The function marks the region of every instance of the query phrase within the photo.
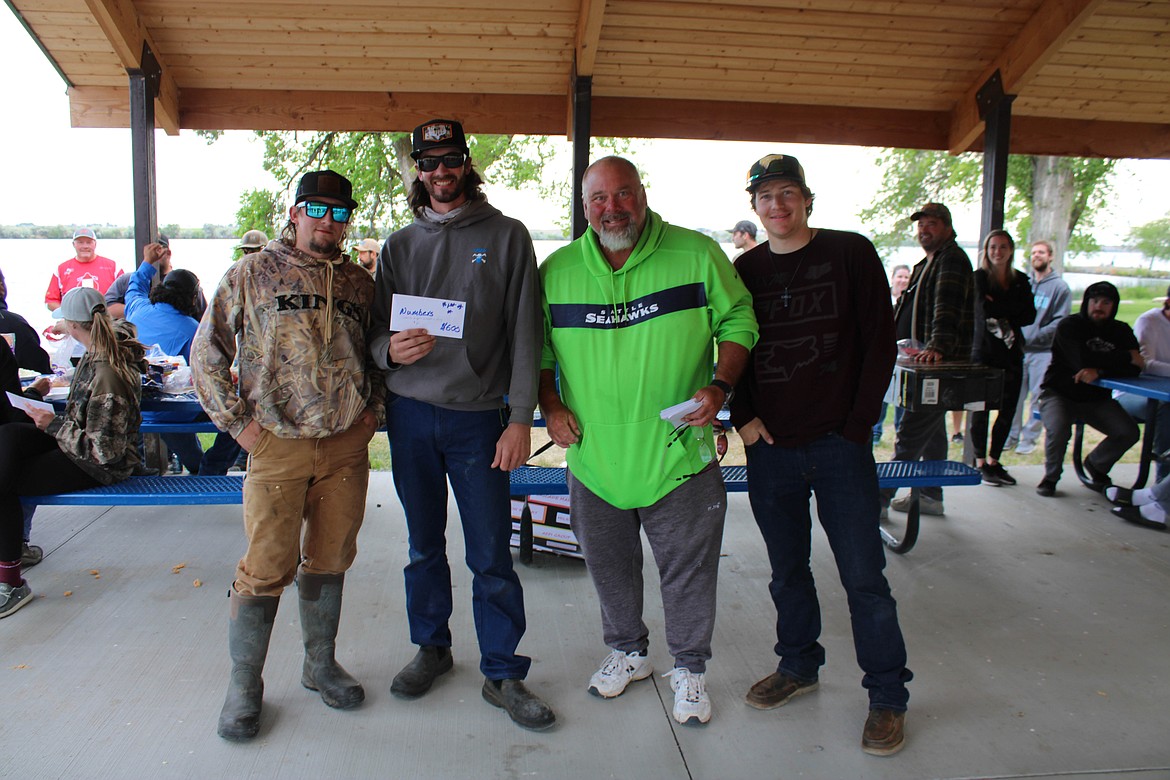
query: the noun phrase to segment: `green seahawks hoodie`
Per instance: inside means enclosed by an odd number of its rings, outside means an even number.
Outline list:
[[[568,449],[567,460],[571,474],[595,494],[616,507],[630,509],[652,505],[706,466],[714,452],[711,428],[678,430],[658,416],[661,410],[688,399],[711,381],[715,342],[731,341],[751,350],[759,335],[749,293],[719,246],[704,235],[665,223],[658,215],[648,209],[646,226],[627,263],[615,272],[602,254],[593,230],[553,254],[540,266],[546,327],[542,369],[559,369],[559,392],[564,403],[573,411],[582,429],[581,440]]]

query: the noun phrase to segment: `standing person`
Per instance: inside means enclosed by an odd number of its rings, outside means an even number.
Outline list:
[[[1041,407],[1045,432],[1045,476],[1036,489],[1040,496],[1054,497],[1075,420],[1081,420],[1106,436],[1083,460],[1084,471],[1091,481],[1090,489],[1101,492],[1112,485],[1108,475],[1111,468],[1141,437],[1137,425],[1108,389],[1091,384],[1103,376],[1136,377],[1146,365],[1130,325],[1115,319],[1120,296],[1115,286],[1107,282],[1097,282],[1086,288],[1080,312],[1061,319],[1053,345],[1052,359],[1043,384]]]
[[[1144,373],[1170,378],[1170,287],[1167,294],[1160,307],[1148,310],[1140,315],[1134,323],[1134,332],[1145,362]],[[1164,456],[1170,448],[1170,403],[1157,402],[1153,447],[1155,455]],[[1148,423],[1147,416],[1148,404],[1146,398],[1130,393],[1119,393],[1116,398],[1135,420]],[[1170,472],[1170,467],[1162,457],[1156,460],[1156,479],[1161,482]],[[1170,484],[1164,489],[1170,492]]]
[[[901,296],[905,291],[909,284],[911,274],[911,270],[909,266],[904,264],[898,264],[892,270],[890,284],[890,288],[891,306],[895,308]]]
[[[1014,440],[1017,454],[1031,454],[1035,449],[1037,440],[1043,427],[1038,415],[1041,386],[1052,357],[1052,346],[1059,321],[1071,313],[1072,295],[1067,284],[1053,268],[1054,249],[1051,242],[1042,240],[1033,242],[1030,249],[1034,303],[1036,314],[1034,322],[1023,329],[1024,347],[1024,361],[1020,396],[1012,429],[1006,446],[1011,447]],[[1032,405],[1027,409],[1025,402],[1030,395]]]
[[[365,238],[356,244],[358,263],[372,276],[376,276],[378,258],[381,251],[381,245],[377,240],[370,238]]]
[[[32,600],[31,590],[22,577],[22,535],[24,520],[19,496],[67,492],[116,483],[130,476],[139,461],[137,446],[140,422],[139,401],[142,372],[146,369],[143,346],[133,339],[131,326],[117,326],[106,313],[103,297],[95,288],[80,287],[67,292],[53,314],[63,325],[63,331],[86,347],[72,379],[68,401],[63,414],[34,410],[28,413],[34,424],[16,422],[0,426],[0,618],[6,617]]]
[[[221,431],[217,433],[211,446],[205,451],[199,465],[199,474],[206,476],[223,476],[234,466],[242,471],[246,469],[247,454],[229,431]],[[269,239],[263,231],[253,229],[245,232],[235,249],[241,251],[241,257],[258,253],[268,244]],[[203,318],[201,313],[197,319]]]
[[[884,271],[873,244],[856,233],[809,227],[814,198],[798,160],[790,155],[768,155],[750,166],[747,189],[768,241],[734,263],[751,293],[760,327],[760,339],[731,404],[732,421],[744,441],[751,507],[766,544],[772,571],[770,590],[777,612],[777,670],[750,687],[745,703],[758,709],[773,709],[818,688],[819,669],[825,662],[825,649],[820,645],[821,615],[811,567],[810,495],[816,495],[817,515],[829,541],[849,606],[856,654],[869,697],[869,712],[861,735],[864,752],[887,756],[902,749],[910,672],[894,599],[883,572],[885,561],[879,528],[878,480],[868,434],[895,360],[894,323],[883,291]]]
[[[260,230],[253,229],[245,232],[235,249],[240,250],[242,255],[255,254],[265,248],[269,241],[267,234]]]
[[[910,277],[910,267],[904,264],[900,264],[893,267],[890,279],[890,290],[891,306],[896,307],[899,299],[908,285]],[[888,407],[888,401],[883,400],[878,420],[873,427],[873,445],[878,445],[882,439],[884,424]],[[895,410],[894,428],[896,432],[904,412],[902,407],[896,405]],[[892,376],[885,397],[892,398],[894,390]]]
[[[734,227],[731,234],[733,246],[742,254],[758,245],[757,237],[758,231],[756,225],[750,221],[744,220],[737,223]]]
[[[332,170],[307,172],[300,181],[281,237],[259,252],[242,257],[226,272],[198,329],[192,350],[195,387],[204,409],[220,429],[230,432],[251,457],[244,488],[244,522],[248,546],[230,590],[229,649],[233,666],[217,731],[224,739],[251,739],[259,730],[263,688],[262,673],[279,598],[296,576],[305,653],[301,685],[318,692],[330,708],[354,708],[364,700],[364,688],[334,660],[345,574],[356,556],[356,539],[363,520],[369,471],[367,445],[378,425],[382,393],[378,373],[369,360],[365,340],[373,297],[373,280],[342,253],[346,227],[357,204],[349,180]],[[238,390],[230,371],[239,350]]]
[[[638,531],[645,531],[659,569],[667,645],[675,663],[669,675],[674,693],[673,718],[680,723],[707,723],[712,711],[705,680],[715,616],[718,560],[726,509],[726,494],[718,464],[713,461],[712,423],[740,374],[758,333],[749,295],[718,245],[700,234],[667,224],[649,209],[637,169],[626,159],[606,156],[589,166],[583,175],[582,194],[590,229],[574,242],[552,254],[541,267],[547,332],[541,375],[541,405],[552,441],[567,448],[568,477],[574,529],[600,601],[604,640],[611,650],[589,682],[589,691],[604,698],[618,697],[630,683],[651,675],[648,630],[643,620],[642,545]],[[659,412],[689,398],[698,404],[677,426],[660,418]],[[712,343],[717,345],[718,358],[712,379]]]
[[[113,260],[96,254],[97,236],[91,228],[80,228],[74,232],[73,241],[75,256],[61,263],[50,281],[45,297],[46,305],[51,312],[60,307],[64,294],[70,290],[79,287],[93,288],[103,295],[111,284],[122,272]]]
[[[944,361],[965,361],[970,359],[974,324],[974,283],[970,260],[956,242],[951,215],[946,206],[936,203],[927,203],[909,218],[917,224],[917,239],[927,255],[913,268],[909,284],[894,313],[897,339],[913,339],[922,347],[914,356],[914,362],[926,367]],[[895,441],[894,460],[946,460],[948,450],[944,410],[916,409],[904,413]],[[943,492],[940,487],[928,487],[921,490],[920,513],[930,515],[944,515]],[[903,512],[909,511],[911,499],[910,495],[891,501],[895,490],[883,489],[881,504]]]
[[[449,620],[453,607],[446,539],[448,479],[458,505],[465,541],[465,558],[473,576],[472,599],[484,683],[480,694],[488,703],[501,708],[521,727],[542,731],[556,724],[554,711],[524,685],[532,660],[516,652],[526,627],[523,592],[510,555],[511,519],[508,473],[529,458],[540,348],[541,324],[535,254],[527,228],[490,205],[481,191],[483,182],[473,165],[461,123],[437,118],[413,129],[413,156],[419,174],[408,195],[416,220],[386,239],[379,265],[371,345],[374,361],[387,370],[387,422],[395,486],[406,515],[411,555],[404,571],[410,638],[420,649],[394,679],[390,691],[401,698],[416,699],[453,666]],[[395,293],[458,301],[465,306],[462,338],[435,337],[422,328],[389,330]]]
[[[999,462],[1009,433],[1022,381],[1024,339],[1021,329],[1035,320],[1035,309],[1031,287],[1026,277],[1012,266],[1015,244],[1010,234],[1003,230],[992,230],[984,240],[979,267],[975,272],[977,324],[973,357],[975,362],[1001,369],[1003,373],[1002,399],[991,434],[990,448],[987,441],[989,410],[971,411],[970,429],[976,467],[980,469],[983,483],[994,486],[1015,485],[1016,481]]]

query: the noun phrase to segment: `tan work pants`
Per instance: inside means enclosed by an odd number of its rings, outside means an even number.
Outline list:
[[[235,589],[244,595],[277,596],[293,581],[299,562],[307,574],[334,574],[346,572],[356,556],[356,538],[363,521],[369,475],[367,427],[357,423],[348,430],[325,439],[283,439],[264,431],[251,452],[243,490],[244,523],[249,546],[237,569]]]

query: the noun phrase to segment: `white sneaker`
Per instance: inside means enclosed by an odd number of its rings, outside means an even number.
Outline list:
[[[685,668],[675,668],[670,672],[662,676],[670,678],[671,689],[675,692],[673,714],[674,719],[679,723],[685,725],[707,724],[711,717],[711,706],[705,685],[705,677],[703,673],[693,673]]]
[[[647,678],[653,671],[649,658],[636,652],[626,653],[615,650],[605,658],[599,670],[591,677],[589,688],[591,694],[604,698],[611,698],[621,695],[631,682]]]

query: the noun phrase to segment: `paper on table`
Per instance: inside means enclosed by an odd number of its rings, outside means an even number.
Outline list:
[[[10,391],[6,391],[7,397],[12,406],[26,412],[34,409],[38,409],[43,411],[54,412],[54,408],[51,404],[30,399],[24,396],[14,394]]]
[[[668,421],[673,425],[678,426],[683,424],[682,418],[701,408],[702,403],[693,399],[687,399],[687,400],[662,410],[660,413],[661,418]]]
[[[391,331],[400,331],[415,328],[423,328],[431,335],[462,339],[466,307],[466,303],[462,301],[408,295],[395,293],[392,298],[392,306],[391,319],[389,327]]]

